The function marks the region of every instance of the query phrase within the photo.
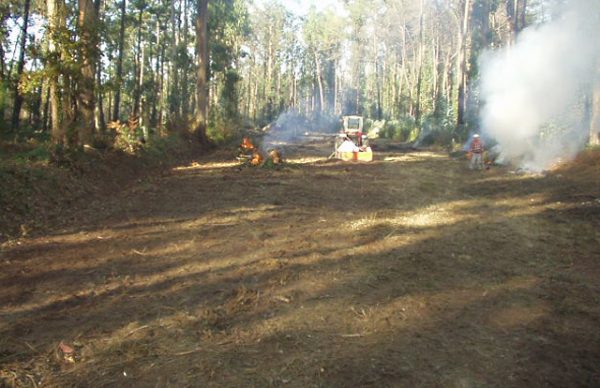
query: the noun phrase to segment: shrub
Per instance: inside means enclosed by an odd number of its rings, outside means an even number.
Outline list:
[[[415,135],[416,131],[416,124],[414,118],[410,116],[404,116],[395,120],[390,120],[386,122],[380,134],[381,137],[402,141],[411,141]]]

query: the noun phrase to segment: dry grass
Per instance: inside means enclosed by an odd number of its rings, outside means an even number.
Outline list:
[[[1,249],[5,270],[0,276],[0,383],[9,386],[401,386],[408,385],[431,386],[588,386],[598,379],[600,354],[595,344],[600,343],[598,292],[599,265],[598,204],[597,156],[588,156],[545,176],[519,176],[502,169],[470,172],[463,162],[435,152],[380,152],[373,163],[348,164],[324,160],[328,150],[313,146],[287,150],[288,166],[277,170],[240,168],[225,160],[203,160],[176,169],[156,184],[136,186],[106,201],[95,219],[60,232],[28,239]],[[74,349],[71,360],[58,350],[60,341]]]

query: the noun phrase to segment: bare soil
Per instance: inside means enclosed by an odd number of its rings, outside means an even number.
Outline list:
[[[328,148],[317,142],[284,150],[288,162],[273,168],[240,167],[229,152],[216,152],[157,179],[138,182],[112,196],[71,213],[71,225],[44,234],[3,243],[0,254],[0,386],[180,387],[185,386],[277,387],[420,386],[468,387],[475,386],[592,386],[600,384],[600,155],[593,151],[544,175],[518,174],[508,168],[495,166],[486,171],[469,171],[465,160],[442,152],[409,150],[391,145],[380,145],[372,163],[349,163],[327,160]]]

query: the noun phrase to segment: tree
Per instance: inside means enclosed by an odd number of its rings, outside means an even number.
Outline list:
[[[458,92],[457,103],[457,128],[459,130],[465,126],[466,122],[465,118],[467,105],[467,98],[469,80],[468,75],[468,61],[470,54],[470,41],[469,30],[472,4],[472,0],[461,0],[459,3],[460,7],[459,12],[460,27],[458,39],[459,45],[459,50],[457,58],[457,88]]]
[[[593,85],[592,109],[588,144],[596,146],[600,145],[600,61],[596,68],[595,81]]]
[[[65,27],[65,7],[64,0],[47,0],[48,34],[48,50],[47,69],[49,85],[49,100],[51,120],[51,132],[54,143],[59,144],[67,144],[66,129],[63,125],[63,119],[64,113],[62,109],[62,98],[60,80],[64,73],[61,63],[61,51],[60,46]]]
[[[25,0],[23,15],[23,25],[21,31],[20,51],[17,69],[17,80],[14,89],[14,98],[12,120],[12,127],[14,131],[19,125],[19,118],[23,101],[23,97],[20,92],[19,89],[20,80],[23,73],[25,62],[25,53],[27,41],[27,33],[29,21],[30,9],[31,0]]]
[[[317,94],[318,98],[317,111],[329,113],[333,113],[336,90],[337,72],[336,67],[341,56],[341,52],[342,42],[345,38],[344,25],[343,20],[331,10],[326,10],[320,14],[313,11],[308,16],[305,26],[305,38],[308,50],[309,58],[313,60],[314,79],[316,80],[318,90]]]
[[[196,115],[193,126],[193,131],[201,144],[208,145],[209,142],[207,134],[209,89],[208,80],[208,68],[209,64],[207,27],[209,22],[208,5],[209,0],[197,0],[196,19],[196,54],[197,58],[196,81],[196,98],[197,102],[196,111]]]
[[[121,92],[123,81],[123,61],[125,46],[125,28],[126,6],[126,0],[122,0],[120,10],[121,11],[120,18],[120,24],[118,50],[118,54],[116,66],[115,94],[113,108],[112,120],[117,122],[120,118]]]
[[[93,134],[95,129],[95,81],[96,75],[95,66],[97,61],[98,43],[98,14],[95,6],[92,0],[78,0],[79,4],[79,11],[78,24],[80,35],[79,39],[80,65],[80,75],[77,94],[79,115],[78,122],[78,145],[91,144]]]

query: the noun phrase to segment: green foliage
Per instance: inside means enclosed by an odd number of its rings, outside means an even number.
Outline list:
[[[422,130],[423,128],[423,137],[420,142],[421,145],[429,146],[432,145],[439,145],[448,147],[454,143],[459,137],[455,129],[454,123],[451,117],[445,116],[439,117],[433,114],[430,114],[423,119]]]
[[[382,132],[380,132],[380,136],[383,137],[401,141],[413,141],[416,133],[416,123],[414,117],[410,116],[404,116],[400,118],[395,120],[388,120],[385,124]]]
[[[210,38],[209,45],[211,61],[210,70],[216,73],[228,71],[232,64],[240,55],[240,41],[249,34],[250,29],[247,11],[244,3],[240,0],[232,0],[228,1],[213,1],[209,2],[209,9],[210,15],[208,29]]]
[[[5,111],[9,107],[8,100],[9,102],[10,91],[8,82],[5,80],[0,82],[0,113]],[[4,115],[0,114],[0,128],[8,128],[8,122],[6,122]]]
[[[217,143],[224,143],[237,136],[242,126],[242,120],[238,110],[239,100],[237,85],[240,79],[238,74],[234,69],[229,69],[222,75],[222,86],[220,90],[219,104],[211,109],[209,120],[209,127],[207,133],[210,139]]]
[[[168,136],[151,136],[142,148],[144,153],[149,156],[156,159],[162,159],[166,158],[171,154],[176,152],[180,145],[181,139],[176,135],[170,135]]]
[[[2,147],[6,149],[2,156],[3,162],[14,165],[28,165],[32,163],[38,163],[40,162],[45,163],[51,160],[53,146],[48,142],[39,142],[34,140],[30,140],[27,142],[10,142],[4,143]]]
[[[46,142],[50,140],[50,133],[42,131],[31,125],[22,122],[17,131],[9,131],[0,133],[4,139],[4,140],[11,141],[22,144],[26,146],[30,145],[32,143],[39,143]]]
[[[114,133],[114,142],[113,144],[114,148],[125,151],[131,153],[135,153],[144,147],[141,141],[143,137],[143,132],[141,127],[130,128],[126,125],[121,125]]]
[[[241,130],[241,123],[239,120],[235,120],[223,114],[223,111],[219,109],[212,109],[210,113],[209,124],[207,130],[208,137],[216,144],[224,144],[239,136],[238,136]]]
[[[17,155],[16,159],[24,161],[46,161],[50,160],[51,153],[50,152],[47,144],[43,145],[40,145],[33,149],[29,151],[19,155]]]

